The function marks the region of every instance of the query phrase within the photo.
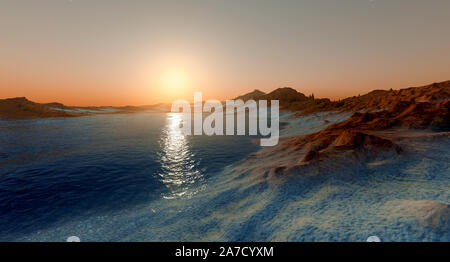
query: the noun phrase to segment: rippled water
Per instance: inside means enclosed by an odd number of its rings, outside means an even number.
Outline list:
[[[69,223],[83,217],[105,214],[161,199],[189,198],[208,186],[209,180],[226,166],[257,150],[259,146],[246,136],[186,136],[180,133],[176,127],[180,121],[180,115],[169,113],[142,113],[144,114],[102,115],[63,119],[0,120],[0,239],[8,240],[61,223]]]
[[[382,161],[336,162],[319,175],[312,176],[302,173],[290,177],[283,183],[253,172],[238,172],[249,163],[238,161],[260,148],[249,136],[182,136],[175,127],[180,123],[179,115],[148,113],[124,115],[102,115],[68,119],[0,120],[0,241],[65,241],[70,236],[77,236],[83,241],[365,241],[370,236],[377,235],[383,241],[450,241],[448,214],[442,212],[440,220],[432,223],[417,220],[403,212],[403,208],[414,209],[418,203],[437,203],[448,205],[450,199],[449,146],[448,135],[437,135],[429,131],[411,131],[398,137],[394,141],[404,150],[402,154]],[[319,131],[331,124],[347,119],[349,114],[331,112],[310,115],[293,119],[285,112],[280,116],[281,136],[302,135]]]

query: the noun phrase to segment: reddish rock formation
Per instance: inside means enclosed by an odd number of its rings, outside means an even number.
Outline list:
[[[416,128],[429,128],[441,131],[450,131],[450,100],[444,100],[432,103],[425,102],[421,103],[413,102],[398,102],[391,107],[390,109],[378,112],[366,113],[355,113],[346,121],[332,126],[329,128],[352,129],[356,128],[360,130],[378,130],[395,127]]]
[[[267,94],[258,90],[252,92],[236,98],[241,99],[245,101],[251,99],[258,100],[262,99],[267,100],[280,100],[280,108],[299,112],[295,115],[299,116],[317,112],[332,111],[362,111],[364,112],[389,110],[393,112],[406,109],[408,107],[417,107],[416,112],[422,108],[425,110],[431,105],[435,105],[450,100],[450,81],[440,82],[429,85],[396,90],[375,90],[364,95],[351,97],[338,101],[332,101],[326,98],[316,99],[312,95],[308,97],[292,88],[286,87],[277,89]]]
[[[267,176],[279,179],[287,175],[295,175],[308,174],[308,176],[326,175],[336,170],[349,170],[341,173],[352,174],[351,169],[363,165],[366,161],[391,159],[403,151],[398,145],[385,137],[380,137],[378,133],[382,130],[397,128],[424,128],[442,131],[450,131],[450,120],[448,91],[450,82],[445,82],[422,87],[393,91],[386,91],[378,90],[357,98],[350,98],[341,102],[343,106],[335,107],[335,102],[329,103],[334,105],[330,107],[324,106],[320,110],[337,110],[341,107],[346,110],[367,109],[362,112],[355,113],[347,120],[330,126],[319,132],[303,136],[282,139],[279,145],[273,148],[268,148],[248,159],[247,166],[243,172],[253,172],[257,174],[266,174],[266,170],[272,170]],[[299,100],[291,104],[314,104],[318,101],[310,97],[303,101]],[[383,109],[373,112],[366,112],[375,109]]]
[[[76,115],[60,110],[53,109],[47,104],[41,104],[33,102],[28,100],[24,97],[14,98],[4,99],[0,100],[0,117],[11,118],[31,118],[54,117],[71,117]]]
[[[308,137],[304,139],[296,141],[295,145],[303,147],[307,149],[307,152],[301,160],[302,163],[308,162],[326,157],[335,153],[349,152],[350,151],[363,157],[369,156],[370,157],[378,157],[386,154],[384,153],[397,154],[402,151],[400,147],[395,144],[390,140],[356,131],[345,130],[339,133],[338,131],[330,133],[320,133],[314,136]],[[308,138],[314,138],[314,140],[308,142]]]
[[[258,100],[263,99],[263,97],[267,94],[259,90],[255,89],[254,91],[240,96],[235,98],[235,100],[240,99],[244,101],[251,100]]]
[[[450,81],[446,81],[439,83],[432,83],[434,84],[418,87],[414,87],[397,90],[375,90],[361,96],[354,96],[338,101],[327,101],[326,99],[309,101],[307,106],[303,105],[303,109],[299,108],[299,105],[288,105],[287,108],[303,110],[296,115],[305,115],[316,112],[331,111],[358,111],[389,110],[404,103],[408,105],[426,103],[433,104],[437,102],[448,101],[450,98]]]
[[[241,99],[245,101],[252,99],[255,100],[268,100],[270,105],[270,100],[279,100],[280,107],[284,109],[288,109],[292,110],[293,105],[306,105],[308,101],[314,101],[314,98],[308,97],[292,88],[288,87],[282,87],[284,88],[279,88],[267,94],[261,91],[257,90],[247,94],[240,96],[234,99]]]

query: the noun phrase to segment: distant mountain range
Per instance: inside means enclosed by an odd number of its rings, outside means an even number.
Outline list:
[[[279,100],[281,109],[287,110],[298,111],[297,116],[318,112],[331,111],[361,111],[388,110],[392,113],[401,109],[410,107],[419,108],[424,108],[428,105],[433,105],[444,110],[450,98],[450,81],[440,82],[420,87],[414,87],[398,90],[375,90],[361,96],[354,96],[338,101],[332,101],[327,98],[316,99],[313,95],[307,96],[289,87],[279,88],[269,93],[265,93],[259,90],[255,90],[251,92],[235,98],[245,100]],[[144,106],[102,107],[78,107],[66,106],[60,103],[55,102],[51,103],[37,103],[30,101],[24,97],[0,99],[0,117],[15,118],[69,117],[80,116],[99,113],[131,113],[146,110],[152,110],[167,111],[170,109],[169,105],[163,104]],[[449,113],[442,112],[446,117]]]
[[[93,106],[87,107],[67,106],[63,104],[55,102],[49,103],[38,103],[31,101],[24,97],[0,99],[0,117],[9,118],[35,118],[58,117],[75,117],[96,114],[133,113],[148,110],[152,110],[165,112],[169,110],[168,105],[160,104],[141,106],[129,106],[115,107],[111,106],[99,107]]]
[[[450,80],[445,82],[435,83],[429,85],[418,87],[413,87],[397,90],[374,90],[364,95],[351,97],[337,101],[332,101],[327,98],[316,99],[313,95],[308,97],[292,88],[286,87],[277,89],[267,94],[261,91],[257,90],[238,97],[235,99],[243,99],[244,101],[252,99],[257,100],[263,99],[268,100],[280,100],[280,106],[284,109],[295,111],[299,111],[298,115],[304,115],[316,112],[331,111],[363,111],[384,110],[393,107],[399,103],[426,102],[431,103],[450,99]]]

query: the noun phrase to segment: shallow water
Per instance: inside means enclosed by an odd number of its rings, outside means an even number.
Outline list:
[[[99,216],[161,199],[188,198],[208,185],[208,180],[228,165],[244,157],[260,147],[247,136],[184,136],[174,127],[179,124],[180,118],[178,114],[152,113],[132,114],[99,115],[83,117],[62,119],[0,120],[0,240],[10,240],[60,224],[68,223],[92,216]]]
[[[236,173],[234,168],[246,164],[240,160],[261,148],[248,137],[243,136],[221,137],[183,137],[172,130],[177,117],[164,114],[137,114],[133,115],[104,115],[62,120],[36,120],[1,122],[2,145],[0,189],[1,194],[0,240],[29,241],[64,241],[70,236],[78,236],[83,241],[365,241],[369,236],[376,235],[383,241],[450,241],[449,217],[444,214],[440,222],[442,226],[434,227],[397,212],[404,203],[427,200],[448,204],[450,200],[450,141],[448,136],[405,135],[395,141],[405,150],[402,154],[388,159],[342,165],[329,166],[326,174],[309,178],[303,174],[291,177],[284,183],[278,183],[248,174]],[[349,114],[323,113],[292,119],[290,113],[281,113],[282,136],[302,135],[318,131],[333,123],[347,119]]]

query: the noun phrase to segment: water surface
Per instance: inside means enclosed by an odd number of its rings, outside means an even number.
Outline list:
[[[113,114],[61,119],[0,120],[0,240],[10,240],[57,225],[79,220],[86,217],[103,215],[162,199],[189,198],[208,186],[208,181],[226,166],[245,157],[259,148],[248,136],[184,136],[176,127],[181,119],[179,114],[165,113],[141,113],[139,114]]]

